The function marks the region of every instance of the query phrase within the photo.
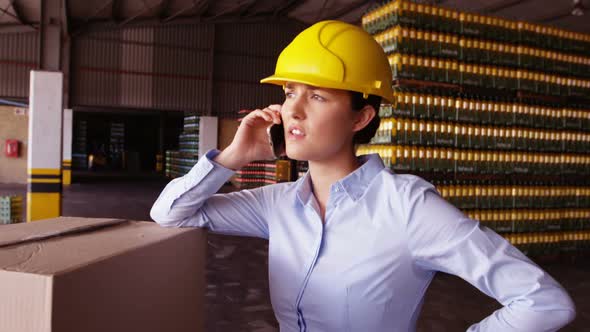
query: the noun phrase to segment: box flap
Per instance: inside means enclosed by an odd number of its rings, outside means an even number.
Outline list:
[[[91,224],[93,228],[72,226],[67,229],[69,233],[53,232],[61,235],[27,242],[18,242],[11,246],[0,247],[0,270],[47,275],[64,274],[118,255],[131,250],[136,250],[151,244],[180,236],[191,230],[179,228],[164,228],[152,222],[143,222],[127,221],[118,223],[107,220],[96,220]],[[34,222],[37,223],[44,223],[54,228],[59,227],[63,231],[61,218],[51,220]],[[79,218],[82,223],[91,219]],[[72,233],[76,228],[81,231]],[[24,223],[19,226],[29,226]],[[105,225],[109,227],[96,228]],[[70,222],[76,224],[76,220]]]
[[[3,225],[0,232],[0,248],[11,245],[20,244],[26,242],[38,241],[53,237],[76,233],[91,231],[96,229],[119,224],[126,222],[126,220],[120,219],[90,218],[68,217],[60,217],[58,218],[49,219],[22,224],[15,224]]]

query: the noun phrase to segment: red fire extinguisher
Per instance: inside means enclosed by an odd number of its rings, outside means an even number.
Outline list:
[[[20,153],[19,145],[19,141],[17,140],[11,139],[7,139],[5,145],[5,153],[6,157],[14,158],[18,158]]]

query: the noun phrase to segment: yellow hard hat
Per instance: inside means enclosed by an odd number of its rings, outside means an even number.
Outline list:
[[[296,82],[318,87],[340,89],[363,93],[366,99],[370,94],[380,96],[386,100],[391,101],[393,97],[392,82],[392,72],[387,58],[381,46],[376,42],[372,36],[359,27],[339,21],[323,21],[315,24],[301,32],[282,52],[277,61],[274,75],[261,80],[261,82],[284,86],[286,82]]]

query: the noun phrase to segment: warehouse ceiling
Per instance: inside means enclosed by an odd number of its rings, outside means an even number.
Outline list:
[[[76,32],[93,25],[104,23],[117,26],[132,24],[168,24],[178,22],[189,22],[256,21],[293,19],[307,24],[326,19],[339,19],[357,24],[366,10],[382,2],[374,0],[52,0],[64,7],[61,18],[69,32]],[[573,31],[590,33],[590,0],[431,0],[417,2],[438,4],[449,8],[497,16],[510,19],[542,23]],[[51,0],[0,0],[0,31],[4,28],[17,26],[33,29],[38,29],[41,13],[41,1]],[[583,15],[577,16],[572,15],[575,6]]]

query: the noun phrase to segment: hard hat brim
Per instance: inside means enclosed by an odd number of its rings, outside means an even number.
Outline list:
[[[315,76],[311,77],[311,76],[307,74],[303,75],[299,75],[292,73],[288,75],[272,75],[267,77],[260,80],[260,83],[271,84],[283,86],[288,82],[298,83],[305,84],[310,86],[324,88],[328,88],[366,93],[360,89],[355,89],[349,85],[350,83],[337,82],[323,79],[320,77]],[[378,93],[371,93],[379,96],[388,101],[392,101],[390,96],[385,97],[376,91],[374,91]],[[371,94],[370,92],[367,94]]]
[[[291,74],[289,75],[273,75],[265,78],[260,81],[262,83],[272,84],[282,86],[289,82],[305,84],[310,86],[327,88],[342,89],[343,86],[339,86],[334,82],[315,77],[311,78],[307,75],[301,75]]]

